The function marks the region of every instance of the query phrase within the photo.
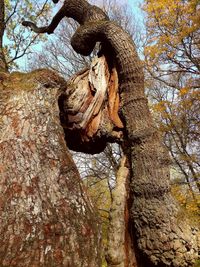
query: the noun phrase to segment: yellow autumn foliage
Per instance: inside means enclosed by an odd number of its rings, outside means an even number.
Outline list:
[[[189,217],[197,223],[199,223],[200,213],[199,207],[200,203],[200,196],[197,192],[195,193],[188,189],[186,186],[184,187],[180,185],[173,185],[172,188],[172,193],[181,206],[182,206],[183,210],[189,214]]]
[[[199,75],[200,45],[200,2],[196,0],[185,1],[179,0],[156,0],[158,1],[150,0],[144,2],[143,8],[146,13],[146,20],[147,38],[144,50],[145,60],[145,68],[155,77],[159,77],[161,81],[168,79],[170,75],[176,73],[179,75],[185,76],[184,80],[184,84],[180,94],[184,94],[187,93],[186,88],[197,88],[199,79],[197,75]],[[175,82],[172,82],[174,87]]]
[[[179,92],[180,96],[183,96],[187,94],[189,90],[190,89],[186,87],[182,87],[184,88],[181,88]]]
[[[147,26],[149,38],[149,42],[148,49],[145,50],[149,57],[153,58],[157,55],[159,55],[168,50],[176,50],[178,44],[182,42],[182,39],[195,32],[200,29],[200,4],[195,0],[186,1],[178,0],[159,0],[155,1],[153,0],[149,0],[145,2],[143,7],[147,14]]]
[[[200,141],[199,137],[200,129],[199,119],[200,109],[200,25],[200,0],[144,0],[143,8],[146,13],[146,28],[147,38],[144,50],[146,77],[149,95],[153,100],[151,106],[158,127],[164,138],[164,143],[169,150],[175,166],[180,173],[182,180],[173,186],[172,191],[174,195],[183,208],[183,212],[187,212],[194,220],[199,221],[200,203],[200,164]]]

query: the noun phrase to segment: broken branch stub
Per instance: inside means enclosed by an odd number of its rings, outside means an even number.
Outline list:
[[[66,95],[62,100],[63,109],[61,118],[63,126],[65,130],[67,143],[70,148],[76,151],[82,151],[88,153],[97,153],[101,151],[105,148],[107,142],[113,142],[120,141],[122,137],[123,124],[118,114],[119,107],[118,78],[115,67],[109,68],[105,56],[95,57],[91,64],[90,69],[86,69],[74,75],[68,82],[66,93]]]

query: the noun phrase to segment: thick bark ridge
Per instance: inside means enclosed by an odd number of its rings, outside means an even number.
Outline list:
[[[1,74],[0,95],[0,185],[0,266],[14,267],[67,267],[89,267],[100,266],[100,233],[92,206],[84,191],[77,169],[66,146],[63,129],[60,124],[58,99],[65,89],[65,82],[51,71],[41,70],[28,74],[16,73],[10,74]]]

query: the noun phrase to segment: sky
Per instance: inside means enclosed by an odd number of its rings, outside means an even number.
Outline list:
[[[139,6],[142,4],[143,0],[129,0],[124,2],[128,2],[128,3],[132,9],[134,15],[141,17],[142,16],[142,12]]]
[[[117,0],[115,1],[119,3],[120,4],[128,4],[131,8],[131,10],[136,18],[142,19],[143,15],[141,9],[140,10],[140,5],[145,1],[143,0]],[[88,0],[89,2],[94,4],[97,5],[103,1],[104,0]]]

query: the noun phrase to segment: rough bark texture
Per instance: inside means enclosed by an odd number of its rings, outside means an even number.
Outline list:
[[[140,253],[138,256],[138,266],[143,266],[147,267],[156,266],[162,267],[166,266],[177,267],[192,266],[193,262],[198,258],[198,234],[194,228],[191,228],[185,219],[179,218],[179,210],[170,193],[169,178],[169,158],[161,143],[159,136],[154,126],[149,110],[147,100],[144,94],[144,82],[142,66],[140,61],[137,55],[135,47],[129,35],[113,22],[108,21],[106,16],[102,17],[102,12],[90,5],[86,5],[86,1],[66,0],[62,12],[62,17],[66,15],[75,19],[81,24],[72,38],[71,43],[75,51],[83,55],[87,55],[91,53],[97,40],[103,43],[102,53],[106,53],[108,60],[115,60],[119,79],[119,88],[121,104],[121,114],[126,128],[125,137],[126,146],[125,151],[129,157],[132,173],[131,181],[132,197],[131,220]],[[53,23],[49,29],[47,26],[47,32],[52,32],[59,23]],[[108,48],[112,55],[108,58]],[[33,25],[26,24],[34,29]],[[73,7],[77,8],[75,13]]]
[[[84,191],[75,165],[66,146],[63,129],[60,124],[58,99],[65,89],[64,81],[50,71],[42,70],[28,74],[16,73],[10,74],[1,74],[0,81],[0,180],[0,266],[15,267],[53,267],[89,267],[100,266],[100,231],[91,204]]]

